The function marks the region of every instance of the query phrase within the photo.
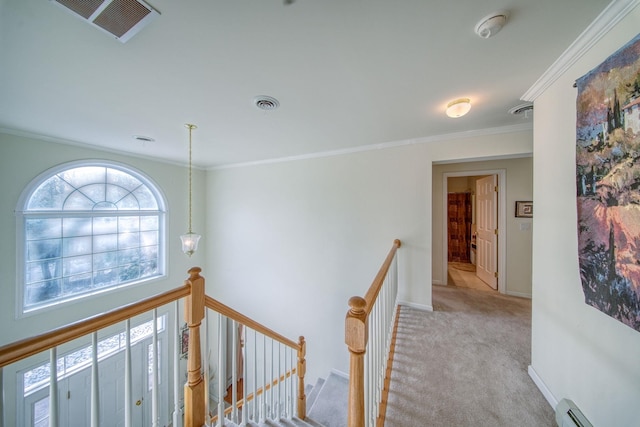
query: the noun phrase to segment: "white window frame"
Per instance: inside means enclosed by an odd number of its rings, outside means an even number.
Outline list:
[[[167,277],[166,264],[167,251],[166,244],[167,203],[163,193],[157,183],[141,171],[131,166],[122,163],[106,160],[90,159],[64,163],[49,169],[40,174],[27,185],[22,192],[16,208],[16,270],[17,274],[16,287],[16,318],[26,317],[71,304],[79,300],[86,300],[105,293],[113,292],[120,289],[160,280]],[[158,216],[159,221],[158,250],[158,274],[151,277],[97,289],[90,292],[70,296],[64,299],[52,301],[33,308],[25,309],[24,301],[25,293],[26,234],[25,230],[26,218],[35,216],[46,217],[48,212],[44,211],[34,214],[27,213],[26,206],[35,190],[43,183],[58,173],[75,168],[92,166],[112,168],[128,174],[140,180],[151,192],[155,197],[158,207],[157,211],[136,210],[132,211],[114,211],[114,216],[125,216],[129,215],[140,216],[146,213],[152,213]],[[82,216],[82,211],[73,211],[78,216]],[[48,215],[53,218],[58,216]]]

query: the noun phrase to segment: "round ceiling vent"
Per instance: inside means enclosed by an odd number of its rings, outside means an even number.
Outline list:
[[[262,110],[269,111],[277,109],[280,105],[278,100],[272,97],[268,96],[258,96],[253,100],[256,107]]]

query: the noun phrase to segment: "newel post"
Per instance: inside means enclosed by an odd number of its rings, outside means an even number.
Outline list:
[[[304,420],[306,417],[306,402],[305,387],[304,378],[306,374],[306,344],[304,336],[300,336],[298,344],[299,345],[297,357],[298,357],[297,367],[298,383],[298,397],[297,406],[298,418]]]
[[[362,298],[357,296],[350,298],[349,303],[350,308],[346,315],[345,326],[345,342],[350,352],[349,387],[348,422],[348,427],[364,427],[365,423],[364,404],[364,359],[368,338],[368,334],[366,308],[366,301]]]
[[[184,387],[184,427],[202,427],[205,423],[205,398],[204,381],[201,370],[202,365],[200,339],[200,326],[205,314],[205,279],[199,275],[201,268],[194,267],[189,270],[190,277],[185,283],[191,285],[191,294],[185,298],[185,320],[189,329],[188,354],[187,368],[188,372],[188,380]]]

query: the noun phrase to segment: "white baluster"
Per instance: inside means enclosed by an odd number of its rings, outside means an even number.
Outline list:
[[[132,380],[132,371],[131,350],[130,321],[128,318],[125,323],[125,372],[124,385],[125,427],[132,427],[132,407],[133,403]]]
[[[257,367],[257,331],[253,330],[254,341],[253,354],[253,398],[253,421],[258,420],[259,411],[258,404],[258,397],[256,393],[258,389],[257,384],[258,384]]]
[[[290,364],[288,361],[290,356],[290,352],[288,346],[284,346],[284,363],[285,367],[284,370],[285,374],[284,385],[284,396],[285,394],[284,403],[284,414],[287,419],[291,419],[290,404],[290,382],[291,374],[287,378],[287,373],[290,373]]]
[[[209,360],[208,327],[208,310],[205,309],[203,324],[202,342],[203,344],[201,348],[201,359],[204,366],[204,377],[205,421],[205,426],[210,426],[211,423],[210,418],[210,398],[209,394],[210,378]]]
[[[0,367],[0,387],[3,387],[0,391],[0,427],[4,427],[4,388],[3,373],[3,369],[4,368]]]
[[[266,421],[267,399],[267,391],[266,368],[266,336],[262,334],[263,338],[263,367],[262,371],[263,375],[263,381],[262,404],[262,408],[260,418],[260,422],[263,423]]]
[[[153,325],[152,348],[152,353],[153,357],[152,362],[152,376],[153,380],[152,397],[152,427],[158,427],[159,423],[159,383],[158,366],[159,362],[158,341],[158,328],[157,324],[158,318],[157,313],[157,309],[153,309]]]
[[[225,385],[226,381],[225,366],[226,360],[226,318],[219,314],[218,317],[219,324],[218,331],[218,405],[218,426],[225,426],[224,411],[224,396],[226,389]]]
[[[179,376],[180,367],[181,347],[182,346],[179,313],[179,303],[177,299],[174,303],[174,329],[175,333],[173,363],[173,400],[174,404],[173,417],[173,427],[182,427],[182,418],[180,415],[180,409],[179,400],[180,392],[179,385],[180,381]],[[129,322],[127,319],[127,337],[129,337]],[[129,346],[129,340],[127,340],[127,349]],[[131,427],[130,424],[126,424],[126,427]]]
[[[281,380],[282,376],[281,361],[281,344],[282,343],[278,342],[278,348],[277,346],[278,355],[277,359],[278,367],[278,377],[276,395],[275,411],[276,411],[275,419],[278,419],[282,417],[282,393]]]
[[[242,361],[243,369],[242,373],[243,395],[243,404],[241,414],[242,421],[240,425],[246,427],[249,416],[248,393],[249,382],[247,378],[247,348],[248,344],[246,340],[247,336],[246,331],[246,327],[241,328],[241,341],[243,344],[241,347]]]
[[[97,332],[92,333],[92,356],[91,379],[91,427],[99,427],[99,384],[98,361],[98,347],[97,345],[98,341]]]
[[[237,322],[234,320],[232,320],[232,380],[231,391],[232,395],[231,399],[232,403],[232,407],[231,418],[234,423],[238,423],[237,396],[237,362],[238,352],[237,343],[238,339],[237,328]]]
[[[59,427],[59,415],[58,410],[59,406],[57,372],[57,350],[55,347],[50,349],[50,373],[49,396],[49,427]]]
[[[270,390],[270,400],[269,417],[275,420],[275,416],[274,409],[275,411],[274,402],[274,388],[273,384],[274,374],[274,359],[275,361],[274,352],[274,343],[273,339],[270,339],[271,347],[270,368],[269,380]]]

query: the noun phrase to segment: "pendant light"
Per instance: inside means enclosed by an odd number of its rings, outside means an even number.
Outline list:
[[[182,251],[190,257],[197,250],[199,241],[201,237],[201,235],[192,232],[192,130],[197,128],[197,126],[193,124],[185,124],[185,127],[189,129],[189,154],[188,177],[188,195],[189,199],[188,216],[189,220],[188,225],[188,232],[180,236],[182,243]]]

